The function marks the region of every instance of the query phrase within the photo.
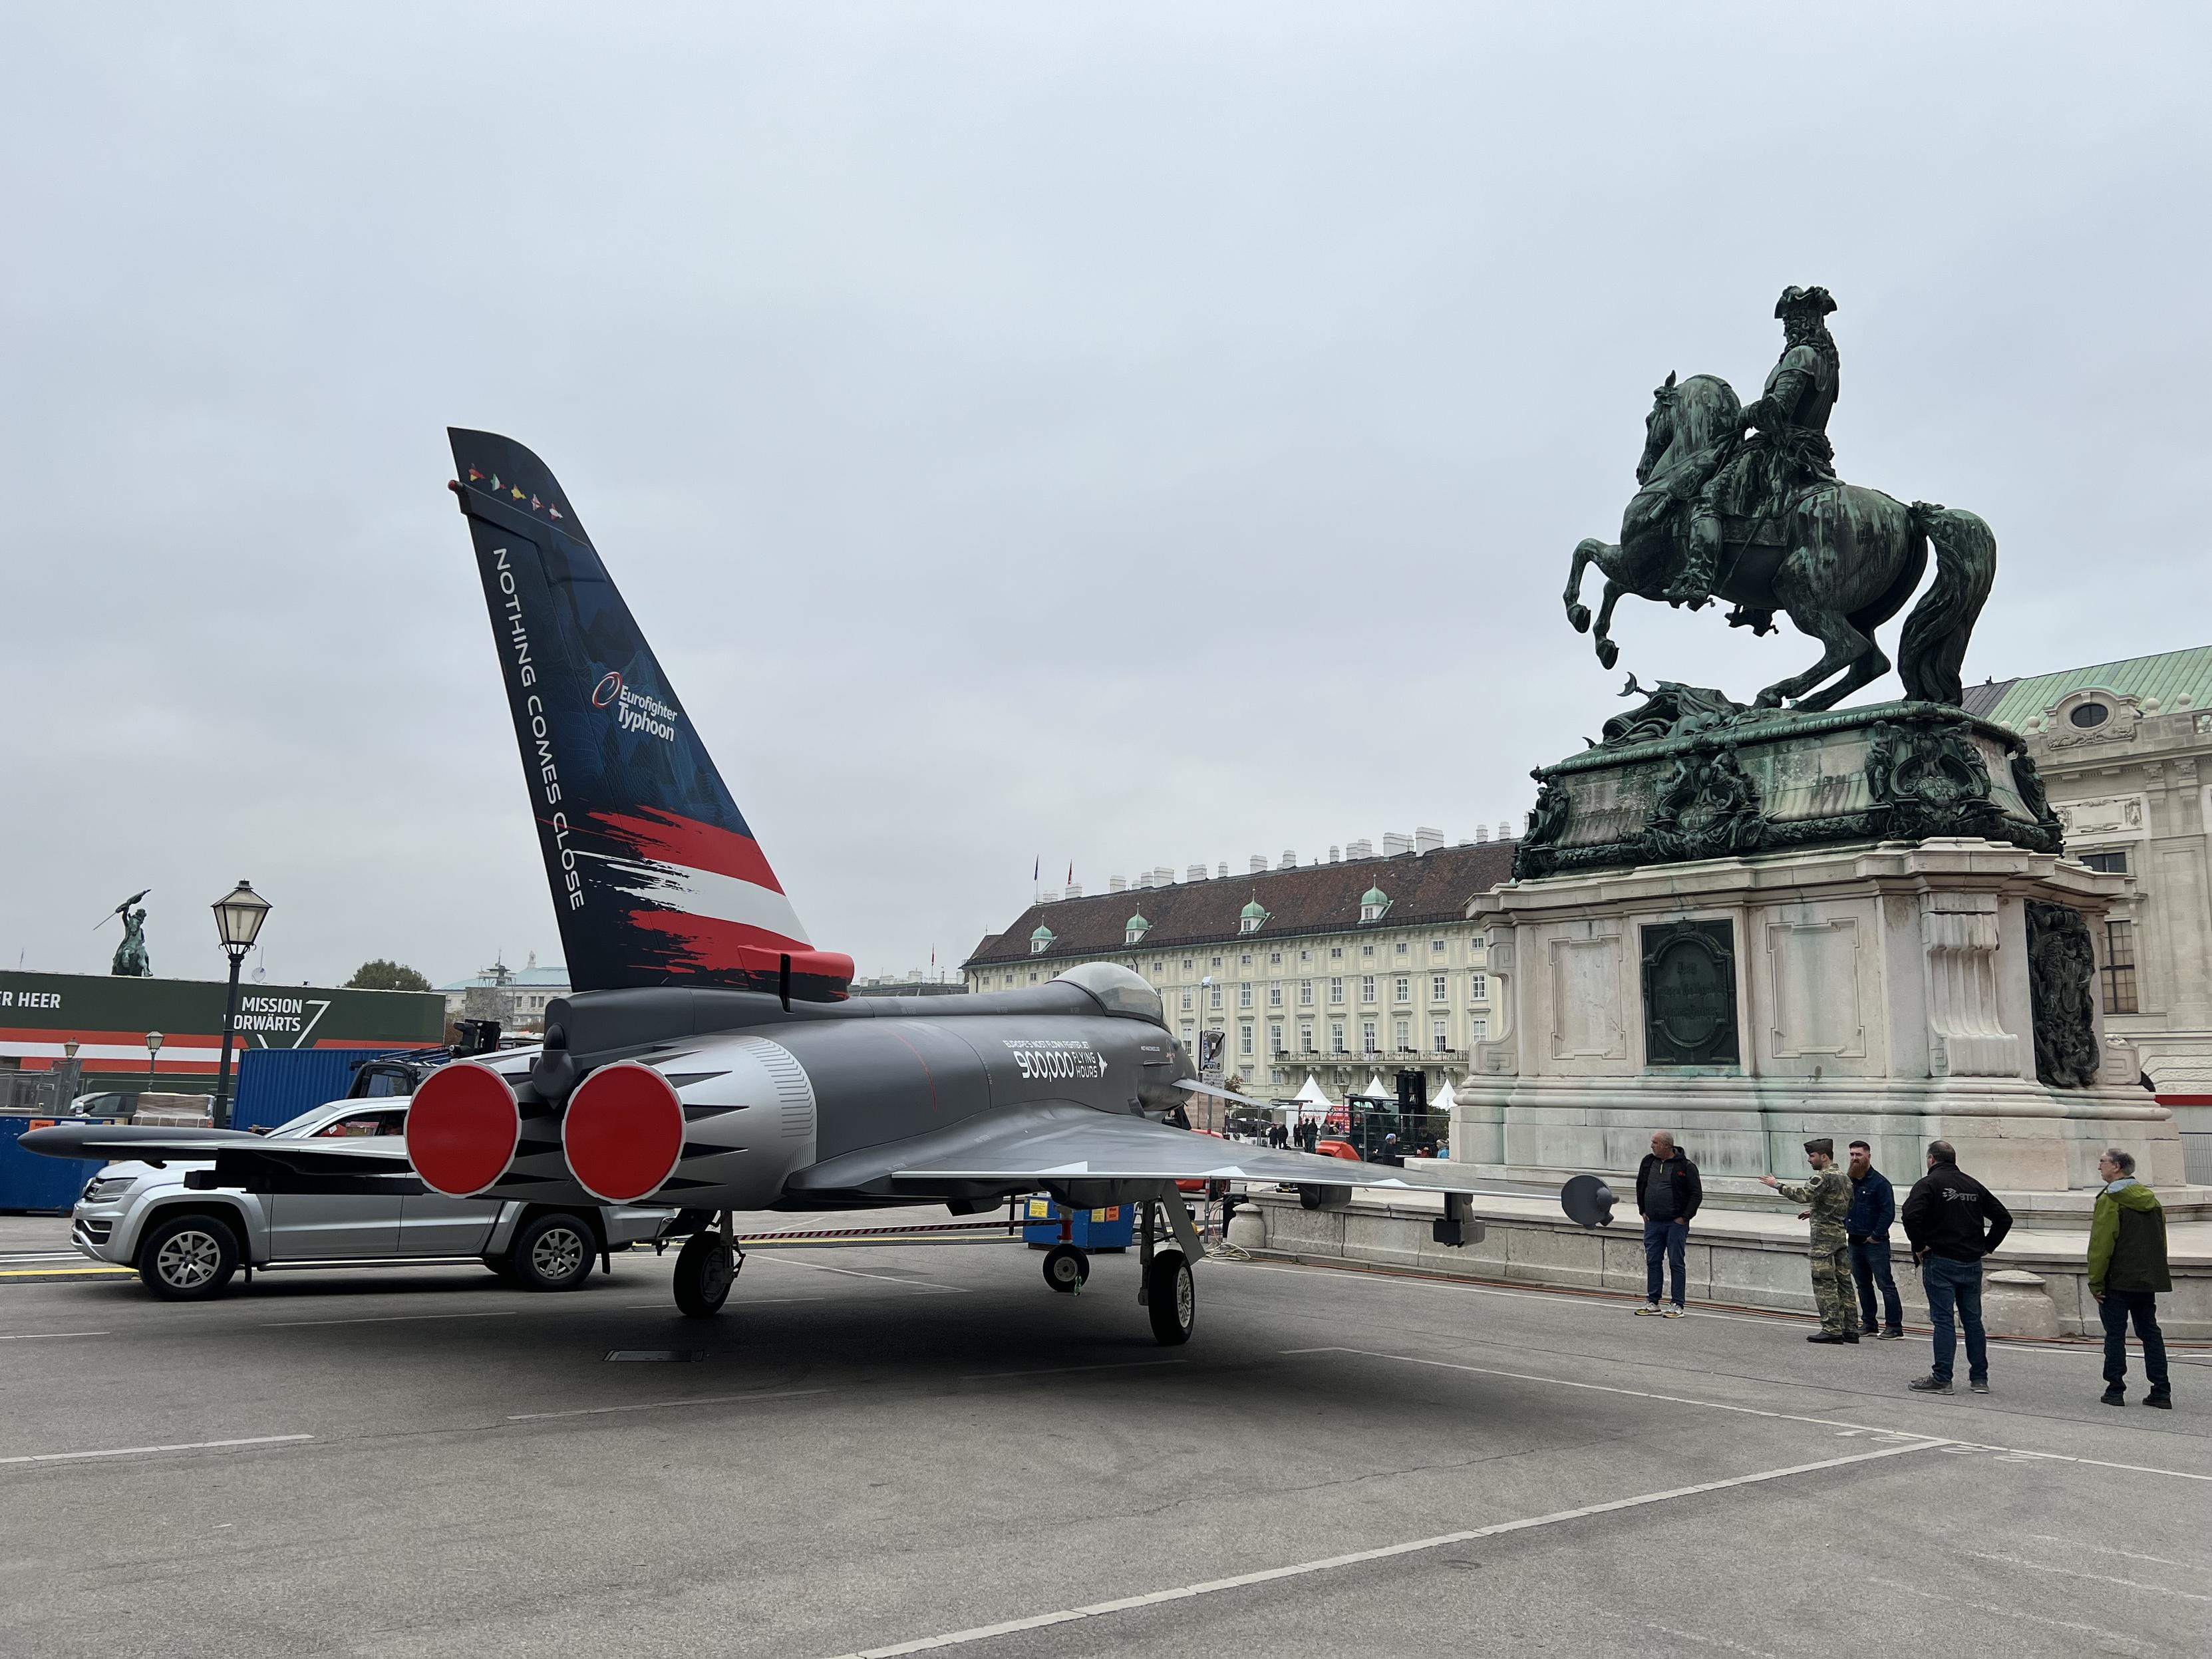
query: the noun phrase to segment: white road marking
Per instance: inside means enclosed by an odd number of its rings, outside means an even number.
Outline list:
[[[0,1335],[0,1340],[52,1340],[72,1338],[103,1337],[112,1334],[107,1331],[80,1331],[72,1332],[16,1334]]]
[[[1929,1438],[1916,1433],[1837,1419],[1570,1379],[1517,1372],[1438,1359],[1340,1346],[1318,1346],[1278,1351],[1284,1355],[1340,1353],[1671,1403],[1757,1417],[1893,1437],[1906,1436],[1917,1440]],[[1948,1438],[1942,1442],[1944,1450],[2002,1454],[2010,1459],[2055,1462],[2212,1483],[2212,1475]]]
[[[2038,1571],[2055,1573],[2086,1581],[2105,1583],[2201,1602],[2212,1602],[2212,1595],[2172,1589],[2118,1577],[2049,1565],[2008,1554],[1970,1551],[1965,1553],[1975,1559],[2027,1568]]]
[[[1122,1370],[1187,1364],[1185,1357],[1133,1362],[1109,1362],[1099,1364],[1007,1371],[995,1373],[963,1375],[960,1380],[993,1380],[1103,1370]]]
[[[40,1454],[0,1458],[0,1465],[22,1465],[91,1459],[122,1457],[204,1449],[212,1449],[304,1442],[315,1438],[312,1434],[300,1433],[213,1441]]]
[[[463,1320],[518,1316],[523,1310],[489,1310],[472,1312],[398,1316],[366,1316],[294,1322],[260,1322],[262,1328],[298,1328],[376,1322],[415,1322],[426,1321]]]
[[[1867,1583],[1924,1599],[1941,1601],[1951,1607],[1969,1608],[1980,1612],[2092,1635],[2123,1651],[2133,1653],[2145,1650],[2146,1644],[2140,1640],[2098,1626],[2050,1618],[2008,1607],[1965,1601],[1951,1591],[1935,1593],[1898,1581],[1870,1577]]]
[[[599,1415],[627,1413],[688,1407],[803,1397],[830,1392],[825,1389],[806,1389],[696,1397],[586,1408],[507,1415],[507,1422],[529,1422],[573,1419]]]
[[[2033,1541],[2045,1541],[2059,1544],[2069,1549],[2112,1555],[2200,1572],[2209,1571],[2202,1564],[2174,1560],[2112,1547],[2087,1543],[2053,1535],[2027,1534],[2027,1538]]]
[[[930,1283],[919,1283],[899,1276],[867,1273],[823,1264],[795,1261],[786,1257],[758,1252],[749,1254],[748,1261],[772,1261],[776,1264],[896,1284],[909,1289],[926,1291],[967,1293],[966,1287]]]
[[[1577,1507],[1570,1510],[1174,1588],[841,1655],[837,1659],[894,1659],[900,1656],[967,1644],[1031,1630],[1430,1551],[1453,1545],[1559,1524],[1594,1516],[1644,1507],[1680,1498],[1910,1454],[1945,1443],[1932,1437],[1905,1444]]]
[[[1600,1616],[1639,1626],[1644,1628],[1700,1644],[1737,1653],[1753,1656],[1758,1659],[1778,1659],[1777,1656],[1719,1637],[1686,1631],[1650,1620],[1633,1619],[1628,1616],[1596,1609]]]

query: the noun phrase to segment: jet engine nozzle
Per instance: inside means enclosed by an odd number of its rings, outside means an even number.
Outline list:
[[[476,1061],[455,1061],[434,1070],[417,1088],[405,1118],[404,1137],[409,1159],[420,1178],[435,1191],[452,1197],[473,1197],[492,1186],[512,1165],[520,1137],[520,1112],[516,1095],[504,1077],[489,1066]]]
[[[562,1123],[562,1145],[569,1170],[586,1191],[606,1203],[630,1203],[656,1190],[672,1176],[684,1147],[686,1118],[680,1098],[665,1077],[652,1066],[635,1061],[621,1061],[596,1069],[574,1089]]]

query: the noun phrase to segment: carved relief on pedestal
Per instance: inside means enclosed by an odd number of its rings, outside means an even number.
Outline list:
[[[1932,893],[1922,898],[1922,931],[1927,965],[1927,1001],[1931,1072],[1937,1076],[2018,1077],[2022,1073],[2021,1040],[2003,1029],[2000,1018],[1995,961],[1999,942],[1997,900],[1993,894]]]

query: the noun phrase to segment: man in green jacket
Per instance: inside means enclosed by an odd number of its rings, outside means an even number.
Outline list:
[[[1783,1183],[1770,1173],[1759,1179],[1787,1198],[1808,1205],[1798,1218],[1810,1220],[1811,1277],[1822,1328],[1805,1339],[1813,1343],[1856,1344],[1860,1339],[1854,1309],[1850,1306],[1851,1281],[1845,1224],[1854,1190],[1848,1178],[1833,1165],[1832,1139],[1822,1136],[1803,1143],[1814,1176],[1803,1183]]]
[[[2087,1256],[2087,1284],[2098,1304],[2105,1335],[2105,1389],[2101,1402],[2114,1406],[2125,1404],[2126,1328],[2132,1316],[2150,1389],[2143,1403],[2156,1408],[2171,1408],[2170,1383],[2163,1336],[2155,1316],[2155,1295],[2171,1290],[2163,1208],[2148,1187],[2135,1180],[2136,1158],[2125,1151],[2112,1147],[2101,1157],[2098,1170],[2106,1184],[2095,1200]]]

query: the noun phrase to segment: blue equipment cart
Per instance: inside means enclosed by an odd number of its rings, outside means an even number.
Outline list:
[[[1136,1206],[1124,1204],[1073,1212],[1072,1237],[1067,1241],[1080,1249],[1091,1251],[1125,1250],[1133,1243]],[[1032,1248],[1049,1248],[1062,1242],[1062,1217],[1059,1206],[1047,1197],[1033,1196],[1027,1200],[1024,1237]]]

